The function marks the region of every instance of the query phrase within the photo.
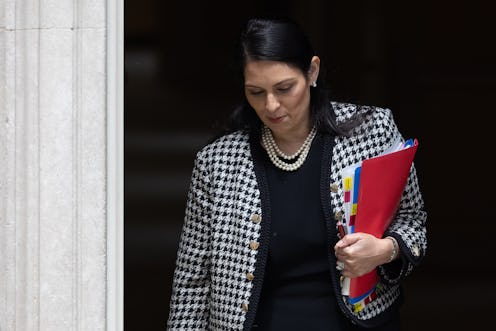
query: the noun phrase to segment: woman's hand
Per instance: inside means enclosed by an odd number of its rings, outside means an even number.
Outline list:
[[[393,249],[391,240],[387,239],[380,239],[370,234],[358,232],[356,233],[346,235],[340,240],[336,244],[334,248],[336,256],[338,260],[338,267],[341,271],[341,274],[346,277],[357,277],[368,273],[379,265],[387,263],[391,256]]]

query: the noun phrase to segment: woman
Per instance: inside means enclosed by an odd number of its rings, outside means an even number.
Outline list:
[[[399,307],[402,301],[400,283],[423,258],[426,248],[426,217],[414,167],[412,166],[396,217],[381,239],[365,233],[339,234],[338,225],[344,211],[341,170],[347,166],[379,154],[398,139],[403,139],[389,110],[330,101],[319,74],[320,61],[301,28],[291,20],[254,18],[248,21],[240,37],[240,64],[244,81],[245,97],[242,104],[233,114],[228,132],[217,138],[198,152],[192,175],[182,235],[178,252],[168,324],[168,330],[354,330],[365,328],[380,330],[399,330]],[[380,281],[373,299],[357,309],[342,292],[343,279],[365,274],[375,268],[379,271]]]

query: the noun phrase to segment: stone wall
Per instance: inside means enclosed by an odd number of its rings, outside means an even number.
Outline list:
[[[106,330],[107,251],[107,54],[106,45],[107,21],[105,0],[58,1],[54,0],[3,0],[0,4],[0,331],[59,330]]]

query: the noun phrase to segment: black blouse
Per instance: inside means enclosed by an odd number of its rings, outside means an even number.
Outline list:
[[[337,306],[332,287],[328,254],[329,247],[320,196],[320,181],[323,139],[319,133],[314,139],[306,160],[298,170],[292,172],[281,170],[272,164],[266,153],[264,159],[270,195],[271,211],[270,246],[261,297],[253,329],[258,330],[341,330],[342,316]]]

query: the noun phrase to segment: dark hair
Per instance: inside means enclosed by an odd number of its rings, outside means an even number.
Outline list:
[[[243,77],[244,68],[248,61],[258,61],[263,60],[284,62],[300,70],[306,77],[310,67],[312,58],[315,54],[313,47],[299,24],[289,18],[283,17],[273,18],[252,18],[247,21],[241,31],[237,46],[237,58],[240,77]],[[310,108],[311,121],[315,124],[319,131],[342,135],[347,135],[347,129],[337,126],[335,115],[322,75],[318,75],[316,87],[311,87]],[[236,107],[229,117],[225,131],[230,132],[238,130],[258,130],[262,123],[255,111],[249,104],[244,96],[241,104]]]

